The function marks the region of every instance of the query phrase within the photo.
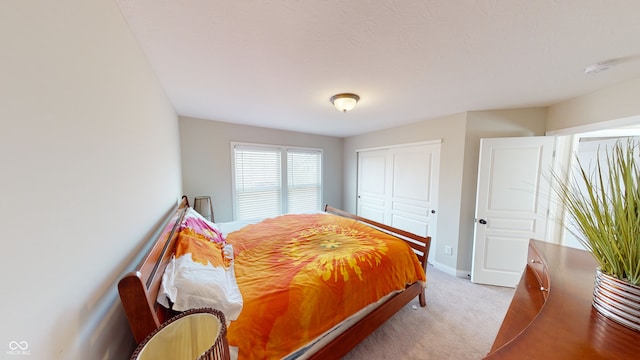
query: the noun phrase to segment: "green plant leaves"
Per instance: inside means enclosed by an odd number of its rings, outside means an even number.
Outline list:
[[[562,181],[561,177],[554,174],[554,184],[553,188],[573,221],[577,227],[579,238],[585,248],[592,252],[603,272],[635,285],[640,285],[640,168],[638,164],[638,144],[628,139],[627,143],[619,140],[612,149],[607,149],[604,159],[598,157],[595,167],[595,171],[591,173],[578,161],[579,175],[567,183]]]

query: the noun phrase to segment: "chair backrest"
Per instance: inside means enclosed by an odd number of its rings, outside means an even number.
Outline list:
[[[214,214],[212,204],[212,200],[210,196],[198,196],[194,198],[194,210],[196,211],[209,221],[215,222]]]

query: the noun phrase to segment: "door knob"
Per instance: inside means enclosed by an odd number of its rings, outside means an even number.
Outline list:
[[[435,210],[431,210],[431,213],[434,214],[437,212]]]
[[[484,219],[479,219],[479,221],[477,221],[481,224],[486,225],[487,223],[488,222]]]

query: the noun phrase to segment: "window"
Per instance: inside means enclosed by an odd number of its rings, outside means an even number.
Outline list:
[[[313,210],[319,210],[321,206],[321,153],[318,151],[307,151],[295,149],[289,149],[287,152],[287,181],[288,185],[287,190],[288,208],[288,212],[298,213]]]
[[[235,220],[270,217],[286,213],[313,211],[319,210],[321,205],[321,193],[322,185],[321,181],[322,151],[315,149],[291,148],[275,146],[240,144],[232,144],[234,156],[234,216]]]

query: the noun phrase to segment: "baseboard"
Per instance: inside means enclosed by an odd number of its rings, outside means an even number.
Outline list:
[[[438,262],[434,262],[430,264],[432,265],[438,270],[448,274],[454,276],[462,278],[470,279],[470,271],[468,270],[462,270],[451,267]]]
[[[456,276],[462,278],[470,279],[471,277],[470,271],[468,270],[463,270],[457,269],[456,272]]]

